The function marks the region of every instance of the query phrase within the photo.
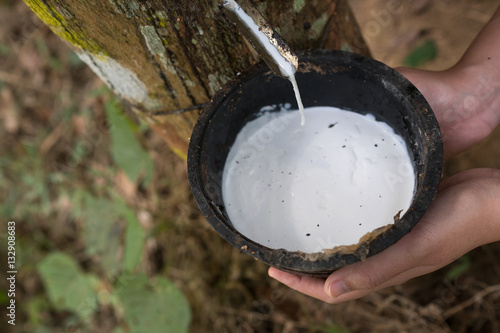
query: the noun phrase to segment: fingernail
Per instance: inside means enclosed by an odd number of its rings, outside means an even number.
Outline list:
[[[348,292],[349,292],[349,289],[346,284],[342,281],[337,281],[333,283],[328,287],[328,293],[330,297],[335,298]]]

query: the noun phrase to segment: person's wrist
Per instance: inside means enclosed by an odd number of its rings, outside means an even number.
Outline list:
[[[456,102],[462,104],[455,107],[461,111],[463,116],[467,117],[469,115],[480,116],[484,121],[489,123],[491,130],[500,124],[500,61],[497,59],[493,60],[490,56],[480,60],[476,59],[470,59],[465,57],[454,66],[445,72],[449,82],[454,90],[460,93]],[[486,133],[486,136],[490,133]]]

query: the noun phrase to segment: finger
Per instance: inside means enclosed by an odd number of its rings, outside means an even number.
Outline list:
[[[289,287],[304,294],[331,304],[334,304],[357,299],[363,297],[381,289],[391,286],[398,285],[403,283],[414,277],[423,275],[437,269],[432,267],[417,267],[401,274],[387,281],[376,288],[370,289],[352,291],[348,290],[338,297],[332,297],[325,292],[325,280],[322,279],[308,278],[295,275],[278,270],[274,268],[269,268],[269,275]]]
[[[365,260],[342,268],[332,274],[325,282],[325,293],[332,298],[337,298],[347,293],[351,293],[354,291],[363,291],[364,295],[387,286],[392,282],[404,282],[410,278],[406,272],[422,266],[427,256],[427,251],[422,250],[422,244],[431,243],[424,239],[428,237],[417,229],[409,233],[398,242],[392,246],[378,254]],[[345,285],[344,291],[340,286]],[[348,298],[344,296],[340,300]],[[356,295],[362,294],[358,292]]]
[[[438,269],[438,267],[430,266],[420,266],[422,267],[417,267],[404,272],[383,283],[376,288],[370,289],[351,291],[343,294],[337,297],[330,297],[331,301],[328,302],[334,304],[357,299],[368,295],[385,288],[393,286],[402,284],[413,278],[427,274]]]
[[[277,280],[291,288],[304,294],[318,299],[326,302],[330,302],[333,300],[325,293],[324,282],[325,284],[325,279],[306,277],[296,275],[284,272],[277,269],[271,267],[268,272],[269,276]]]
[[[462,183],[474,180],[489,179],[493,181],[500,179],[500,170],[496,169],[486,168],[478,168],[476,169],[472,169],[464,171],[445,179],[441,182],[439,186],[438,193],[456,185],[460,185]]]

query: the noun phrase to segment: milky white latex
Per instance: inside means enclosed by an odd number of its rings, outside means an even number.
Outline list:
[[[279,51],[270,41],[269,38],[247,13],[242,9],[236,1],[232,0],[227,0],[223,3],[225,7],[235,13],[239,18],[249,29],[256,39],[265,49],[268,54],[273,58],[275,63],[279,66],[280,70],[282,76],[289,79],[292,85],[301,115],[301,125],[305,125],[305,116],[304,109],[301,97],[295,76],[296,69]]]
[[[377,228],[393,223],[394,217],[398,212],[404,213],[411,204],[415,183],[413,166],[403,139],[387,124],[376,120],[372,115],[363,115],[330,107],[306,108],[309,120],[305,126],[299,126],[299,111],[264,112],[259,118],[248,123],[240,132],[228,155],[223,174],[223,195],[226,211],[235,228],[242,234],[256,242],[274,249],[284,248],[290,251],[317,252],[337,246],[356,244],[363,235]]]

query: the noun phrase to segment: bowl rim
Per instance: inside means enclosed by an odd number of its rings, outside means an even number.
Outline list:
[[[236,229],[225,224],[219,217],[222,213],[220,208],[210,201],[204,193],[200,175],[200,162],[203,138],[213,117],[222,103],[247,82],[259,75],[264,75],[271,70],[262,62],[249,68],[222,87],[199,117],[193,130],[189,145],[187,162],[188,166],[188,177],[194,198],[203,215],[217,232],[227,241],[242,252],[281,270],[296,274],[319,277],[325,277],[338,268],[363,260],[382,251],[395,243],[412,229],[424,215],[436,195],[441,176],[443,165],[443,142],[439,125],[429,104],[419,90],[407,79],[394,69],[374,59],[350,52],[337,50],[308,50],[297,53],[301,64],[323,57],[341,58],[347,64],[353,66],[362,64],[372,70],[382,75],[391,82],[398,82],[398,88],[411,92],[405,96],[413,104],[419,106],[419,116],[423,119],[425,135],[432,135],[426,158],[426,171],[423,175],[422,184],[426,187],[415,194],[414,199],[410,208],[419,204],[419,208],[411,210],[412,218],[405,218],[410,210],[393,224],[373,231],[371,236],[355,246],[338,247],[328,252],[306,253],[299,251],[290,251],[283,249],[272,249],[254,241],[239,233]]]

